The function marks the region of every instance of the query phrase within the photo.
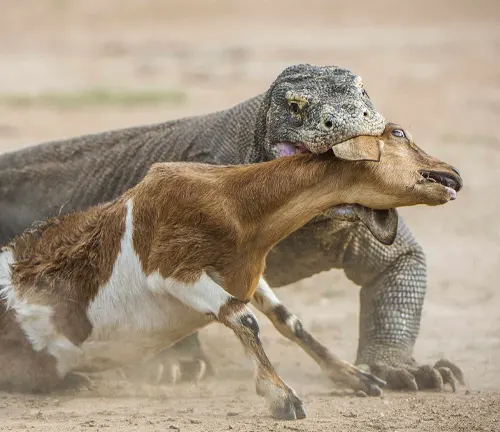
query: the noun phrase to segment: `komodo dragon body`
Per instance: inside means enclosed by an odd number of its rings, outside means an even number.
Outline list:
[[[374,108],[358,76],[343,68],[297,65],[284,70],[265,94],[253,98],[225,111],[148,126],[108,132],[40,145],[0,156],[0,245],[38,221],[60,213],[83,209],[101,202],[112,200],[139,182],[153,163],[163,161],[195,161],[216,164],[256,163],[298,151],[323,152],[338,143],[359,135],[378,135],[383,131],[385,120]],[[418,332],[426,287],[426,266],[424,253],[403,221],[399,220],[397,237],[391,247],[378,242],[363,223],[342,221],[336,218],[324,217],[315,220],[276,246],[269,255],[265,275],[271,286],[282,286],[333,268],[343,269],[348,278],[360,286],[360,334],[356,363],[370,369],[394,388],[442,388],[445,381],[454,386],[455,376],[462,381],[461,369],[446,361],[440,361],[434,366],[419,366],[411,356]],[[181,351],[186,347],[197,348],[199,356],[203,356],[196,335],[180,343]]]

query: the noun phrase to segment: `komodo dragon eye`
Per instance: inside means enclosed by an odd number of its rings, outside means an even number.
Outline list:
[[[395,129],[392,131],[392,135],[396,137],[405,138],[406,138],[406,136],[403,130],[399,129]]]

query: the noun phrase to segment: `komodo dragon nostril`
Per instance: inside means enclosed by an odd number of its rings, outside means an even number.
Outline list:
[[[333,126],[333,122],[330,120],[325,120],[324,123],[325,127],[329,129],[331,129]]]
[[[452,166],[451,168],[457,175],[461,176],[461,175],[458,169]]]

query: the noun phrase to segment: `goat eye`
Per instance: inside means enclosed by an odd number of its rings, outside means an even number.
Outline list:
[[[395,129],[392,131],[392,135],[396,137],[405,138],[406,136],[403,130],[399,129]]]
[[[299,112],[300,108],[298,103],[296,102],[291,102],[290,105],[290,110],[295,114],[297,114]]]

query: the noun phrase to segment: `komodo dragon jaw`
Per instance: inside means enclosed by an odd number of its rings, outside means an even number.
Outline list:
[[[308,65],[297,65],[285,69],[278,77],[264,96],[256,123],[256,141],[264,146],[269,159],[301,152],[324,153],[343,141],[362,135],[378,135],[383,132],[385,124],[384,117],[376,111],[362,83],[361,77],[347,69],[334,66],[319,67]]]

